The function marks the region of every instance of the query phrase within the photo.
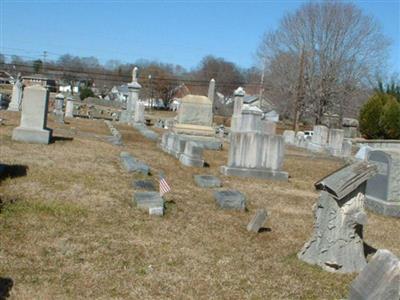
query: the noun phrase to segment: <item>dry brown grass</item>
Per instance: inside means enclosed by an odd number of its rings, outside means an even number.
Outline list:
[[[160,151],[154,143],[145,139],[129,126],[118,126],[126,146],[116,147],[103,140],[110,133],[103,121],[68,119],[69,124],[59,125],[49,119],[49,127],[54,128],[56,136],[70,137],[74,140],[58,140],[50,145],[32,145],[10,141],[11,130],[19,123],[19,114],[2,112],[0,116],[6,119],[6,125],[1,127],[1,163],[24,165],[28,167],[27,176],[7,178],[0,182],[0,194],[4,204],[0,214],[0,277],[12,277],[14,284],[11,294],[13,299],[63,299],[67,298],[134,299],[337,299],[347,296],[348,285],[353,276],[335,275],[303,263],[296,258],[296,254],[311,235],[313,220],[311,208],[317,197],[313,187],[313,182],[342,165],[342,161],[310,156],[308,153],[292,149],[287,150],[285,169],[292,175],[288,183],[261,180],[221,177],[225,187],[238,189],[247,196],[249,213],[223,211],[216,208],[211,191],[195,187],[192,178],[193,174],[205,173],[219,175],[218,168],[226,162],[227,150],[219,152],[207,151],[205,157],[211,168],[201,169],[184,167],[175,159]],[[128,151],[149,164],[156,171],[163,170],[173,190],[167,197],[167,210],[164,218],[151,218],[147,214],[130,207],[133,191],[131,180],[140,176],[124,173],[119,162],[119,152]],[[366,241],[373,246],[391,249],[395,254],[400,255],[398,220],[370,214],[365,233]],[[256,234],[246,232],[246,226],[255,210],[264,206],[272,214],[266,225],[272,230]]]

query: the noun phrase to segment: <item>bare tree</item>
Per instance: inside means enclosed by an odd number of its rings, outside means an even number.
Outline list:
[[[297,105],[303,109],[299,115],[310,112],[318,125],[325,113],[337,113],[342,120],[345,111],[345,107],[351,104],[351,99],[356,90],[369,85],[374,77],[384,66],[389,43],[382,33],[378,24],[372,17],[364,15],[360,9],[353,4],[340,2],[329,2],[303,4],[296,12],[287,15],[283,18],[277,30],[265,34],[259,49],[260,59],[267,62],[267,72],[274,81],[266,83],[271,85],[273,90],[282,89],[282,85],[275,87],[273,83],[280,80],[289,84],[282,92],[291,96],[291,102],[299,101],[297,89],[304,87],[304,96]],[[302,84],[299,87],[299,74],[303,75]],[[282,62],[282,57],[286,58]],[[300,68],[305,68],[301,72]]]

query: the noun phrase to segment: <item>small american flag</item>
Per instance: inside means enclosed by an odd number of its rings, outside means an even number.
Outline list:
[[[166,193],[170,191],[171,189],[167,182],[162,174],[160,174],[159,187],[160,195],[162,196]]]

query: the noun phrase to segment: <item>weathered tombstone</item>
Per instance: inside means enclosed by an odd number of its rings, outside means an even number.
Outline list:
[[[367,145],[363,146],[362,145],[355,155],[355,158],[359,160],[366,160],[367,158],[368,153],[373,150],[373,148]]]
[[[351,284],[348,300],[381,300],[400,299],[400,262],[398,258],[389,251],[385,249],[379,249],[374,255],[371,260],[355,279]]]
[[[160,206],[158,207],[150,207],[149,210],[149,215],[154,216],[163,216],[164,214],[164,207]]]
[[[210,175],[194,175],[194,180],[197,186],[204,188],[210,188],[221,187],[222,185],[221,181],[218,177]]]
[[[390,150],[373,150],[369,152],[367,158],[368,162],[376,164],[378,168],[378,174],[368,180],[366,191],[366,204],[368,208],[378,213],[389,216],[400,217],[400,150]]]
[[[342,150],[344,139],[344,130],[340,129],[330,129],[329,131],[329,135],[328,146],[330,153],[334,156],[342,156]]]
[[[137,100],[134,114],[134,121],[135,123],[144,124],[145,120],[145,106],[144,102],[138,101]]]
[[[242,87],[240,87],[234,91],[234,103],[233,114],[231,118],[231,132],[233,132],[239,130],[240,126],[240,122],[243,106],[243,101],[245,94],[245,92]]]
[[[295,145],[298,147],[302,147],[303,149],[306,145],[306,141],[305,134],[303,131],[299,131],[297,133],[296,131],[295,141]]]
[[[357,119],[347,118],[343,118],[342,126],[344,131],[344,134],[345,138],[354,138],[358,136],[359,136],[359,130],[358,132],[359,123]]]
[[[136,189],[142,189],[148,191],[156,191],[156,188],[154,184],[151,180],[134,180],[133,183],[133,187]]]
[[[316,188],[321,191],[319,199],[314,212],[315,217],[314,230],[312,237],[298,254],[299,259],[311,264],[316,264],[328,271],[344,273],[359,272],[365,267],[366,263],[363,238],[363,226],[366,222],[367,216],[364,210],[364,197],[366,181],[376,174],[376,166],[363,162],[357,162],[357,163],[344,167],[329,175],[315,184]]]
[[[295,132],[292,130],[286,130],[283,132],[283,136],[285,144],[294,145],[295,143]]]
[[[183,165],[187,166],[198,167],[203,167],[204,165],[203,152],[203,147],[202,147],[195,142],[189,141],[185,143],[185,147],[184,152],[180,155],[179,160]]]
[[[329,130],[326,126],[322,125],[315,125],[313,131],[313,135],[311,139],[311,143],[308,143],[308,148],[313,151],[321,152],[325,151],[327,144],[328,140]]]
[[[151,208],[160,207],[164,208],[164,201],[163,199],[158,192],[147,191],[145,192],[138,192],[134,193],[133,201],[136,206],[140,209],[146,210],[147,211]]]
[[[33,143],[49,144],[52,134],[52,130],[46,127],[47,123],[48,100],[49,94],[46,88],[36,85],[25,88],[24,93],[24,98],[22,102],[22,110],[20,126],[13,130],[12,139],[18,141]]]
[[[209,85],[208,93],[208,97],[210,100],[213,106],[215,95],[215,80],[213,79],[211,79]]]
[[[12,95],[11,101],[8,107],[8,110],[11,111],[20,111],[21,109],[22,98],[23,90],[22,91],[23,86],[20,73],[18,73],[17,78],[13,86]]]
[[[70,97],[67,98],[67,99],[65,111],[65,117],[72,118],[73,118],[74,102],[72,98]]]
[[[264,224],[267,218],[267,211],[264,209],[258,209],[253,217],[247,226],[247,229],[248,231],[258,233]]]
[[[60,123],[64,123],[64,114],[63,109],[64,99],[64,95],[60,93],[55,96],[55,108],[54,110],[55,120]]]
[[[262,128],[261,132],[268,135],[275,135],[276,133],[276,123],[272,121],[265,119],[261,121],[261,124]]]
[[[132,82],[127,84],[128,90],[128,97],[126,106],[126,110],[125,110],[121,113],[120,120],[121,123],[132,123],[133,119],[133,113],[135,109],[136,103],[137,102],[139,98],[139,94],[141,87],[141,86],[137,81],[137,75],[138,69],[139,68],[135,67],[132,72]]]
[[[350,157],[352,154],[352,143],[351,139],[346,139],[343,141],[342,148],[342,154],[340,154],[344,157]]]
[[[127,172],[136,172],[141,173],[147,176],[150,172],[150,167],[147,165],[135,159],[127,152],[121,152],[120,155],[121,162],[124,168]]]
[[[219,207],[223,209],[244,211],[246,208],[246,199],[244,195],[238,191],[234,190],[225,190],[223,191],[218,191],[214,192],[214,197],[216,202]]]

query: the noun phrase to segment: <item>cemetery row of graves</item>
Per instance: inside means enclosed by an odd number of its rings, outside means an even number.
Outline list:
[[[230,126],[216,130],[212,108],[215,94],[215,82],[211,81],[208,96],[188,95],[183,98],[176,117],[160,119],[157,127],[146,124],[145,104],[138,97],[141,88],[134,69],[126,109],[114,120],[79,119],[74,117],[74,101],[61,94],[56,95],[54,112],[48,113],[49,93],[43,86],[22,87],[16,82],[8,112],[3,113],[2,150],[0,159],[3,164],[0,188],[4,202],[0,216],[0,229],[4,234],[0,253],[4,263],[0,269],[0,275],[9,277],[15,287],[9,292],[20,298],[66,296],[152,298],[299,298],[398,299],[400,294],[400,246],[396,242],[398,219],[400,215],[400,143],[393,141],[361,141],[346,137],[346,130],[319,125],[313,127],[313,136],[301,131],[279,130],[276,121],[266,118],[258,107],[244,104],[245,91],[239,87],[234,91],[234,107]]]

